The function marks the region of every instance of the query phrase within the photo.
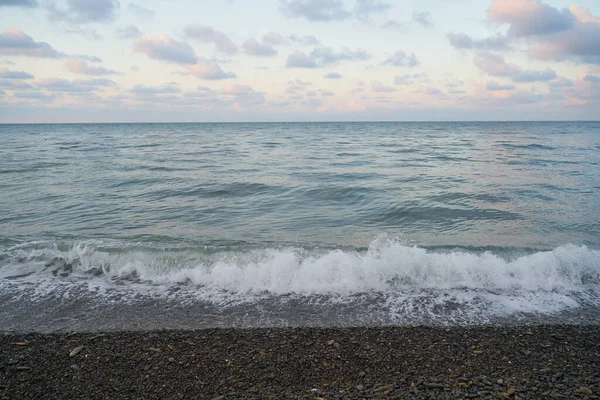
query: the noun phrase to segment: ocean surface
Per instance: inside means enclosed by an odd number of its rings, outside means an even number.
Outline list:
[[[37,331],[276,326],[439,325],[506,323],[600,323],[600,122],[452,123],[273,123],[0,125],[0,331]]]

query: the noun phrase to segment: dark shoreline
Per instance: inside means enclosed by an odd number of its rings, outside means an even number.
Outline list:
[[[167,331],[52,334],[0,334],[0,399],[87,399],[250,398],[254,399],[317,398],[473,398],[486,399],[509,398],[520,399],[555,398],[600,398],[600,325],[540,325],[536,326],[407,327],[255,329],[212,329],[193,331]],[[71,353],[82,345],[77,355]]]

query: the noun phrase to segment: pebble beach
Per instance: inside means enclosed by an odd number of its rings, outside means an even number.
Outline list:
[[[5,334],[0,337],[0,399],[270,399],[357,399],[370,398],[393,399],[595,399],[600,398],[600,326],[539,325],[535,326],[406,327],[382,327],[331,329],[320,328],[220,329],[185,331],[109,332],[105,333]]]

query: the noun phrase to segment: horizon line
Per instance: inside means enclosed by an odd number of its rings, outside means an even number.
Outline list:
[[[582,120],[394,120],[365,120],[355,121],[347,120],[317,121],[319,120],[305,121],[292,120],[286,121],[155,121],[143,122],[139,121],[125,122],[112,121],[98,122],[91,121],[83,122],[0,122],[0,126],[3,125],[67,125],[100,124],[194,124],[267,124],[290,123],[468,123],[522,123],[526,122],[535,123],[579,122],[600,122],[600,119],[596,120],[591,119],[589,120],[584,119]]]

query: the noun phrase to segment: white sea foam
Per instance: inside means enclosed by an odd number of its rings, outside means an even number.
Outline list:
[[[415,246],[408,246],[383,236],[374,241],[366,252],[334,250],[325,251],[309,250],[299,248],[230,250],[221,252],[198,249],[174,249],[164,250],[126,246],[115,248],[114,243],[82,242],[62,250],[57,247],[21,246],[3,251],[0,267],[0,278],[24,279],[34,282],[48,278],[68,280],[85,278],[108,281],[131,280],[161,284],[181,283],[237,293],[258,293],[313,295],[349,295],[368,292],[398,292],[420,290],[468,289],[472,290],[546,292],[594,289],[600,287],[600,251],[570,244],[548,251],[541,251],[509,259],[491,252],[475,253],[462,250],[446,251],[433,251]]]
[[[508,251],[431,250],[392,240],[384,235],[375,240],[366,251],[309,249],[297,247],[259,249],[255,248],[175,248],[161,249],[154,245],[93,241],[65,244],[30,243],[0,251],[0,287],[14,299],[23,298],[69,302],[86,298],[94,304],[98,301],[108,304],[133,302],[151,299],[184,305],[199,301],[217,308],[254,304],[266,314],[259,318],[274,317],[279,321],[289,318],[299,304],[311,310],[310,315],[330,321],[332,312],[337,314],[335,323],[362,323],[368,317],[372,323],[482,323],[501,317],[526,314],[551,315],[578,309],[600,309],[600,251],[570,243],[551,250],[516,254]],[[280,315],[279,307],[290,307],[287,318]]]

